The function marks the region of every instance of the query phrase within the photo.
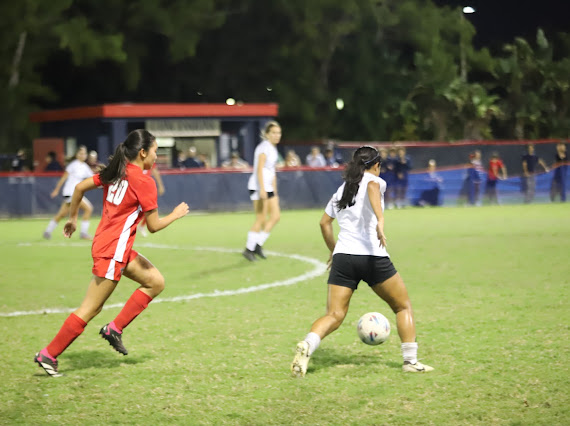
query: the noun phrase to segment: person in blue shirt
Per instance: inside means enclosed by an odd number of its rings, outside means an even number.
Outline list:
[[[409,172],[411,168],[411,160],[410,156],[406,154],[406,149],[402,147],[398,149],[398,155],[395,162],[395,173],[396,177],[395,186],[396,199],[395,203],[397,208],[401,208],[405,207],[406,201],[406,196],[408,188],[408,178]]]
[[[566,152],[566,147],[564,143],[559,143],[556,148],[555,161],[553,165],[554,172],[551,184],[550,198],[553,203],[559,194],[561,203],[566,201],[566,179],[568,164],[568,158]]]
[[[543,168],[545,172],[548,172],[548,168],[542,159],[535,154],[535,149],[533,144],[529,144],[527,147],[527,153],[522,156],[522,160],[524,192],[525,193],[524,200],[525,203],[531,203],[534,199],[536,184],[535,176],[537,172],[538,164]]]
[[[57,160],[57,156],[55,152],[53,151],[48,152],[48,153],[46,157],[46,166],[44,170],[47,172],[52,171],[63,171],[63,167],[62,166]]]

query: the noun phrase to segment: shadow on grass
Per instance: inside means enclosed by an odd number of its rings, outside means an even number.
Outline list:
[[[148,356],[144,358],[130,355],[124,356],[118,353],[113,353],[112,350],[108,351],[91,351],[86,350],[78,352],[76,351],[65,355],[65,371],[71,371],[92,368],[110,369],[114,368],[118,368],[123,364],[133,365],[138,363],[145,362]]]
[[[352,354],[329,348],[318,349],[318,352],[312,358],[307,370],[308,373],[314,373],[328,368],[346,365],[347,366],[369,366],[377,364],[383,364],[390,368],[401,369],[403,363],[391,360],[388,361],[379,357],[376,353],[364,354]]]
[[[204,278],[209,276],[218,274],[222,274],[228,271],[238,270],[239,269],[250,266],[252,263],[241,257],[240,253],[240,260],[231,264],[225,265],[226,266],[219,265],[214,268],[209,267],[201,271],[196,271],[198,272],[193,273],[192,278]],[[230,255],[235,256],[232,252]]]

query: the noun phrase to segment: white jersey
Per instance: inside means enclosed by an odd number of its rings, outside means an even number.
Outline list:
[[[342,184],[326,206],[325,213],[332,218],[337,218],[340,228],[338,239],[333,254],[339,253],[357,255],[367,255],[383,257],[389,257],[385,247],[381,246],[377,235],[376,228],[378,221],[375,215],[368,197],[367,186],[370,181],[376,182],[380,184],[381,207],[384,212],[384,193],[386,189],[386,182],[382,179],[370,173],[365,172],[354,200],[354,205],[345,208],[339,211],[336,205],[337,201],[341,199],[346,184]]]
[[[261,154],[265,154],[266,158],[262,172],[264,188],[266,192],[274,192],[273,182],[276,175],[275,169],[278,161],[278,152],[275,146],[265,139],[255,148],[254,155],[253,173],[250,177],[248,183],[248,189],[257,191],[260,189],[257,174],[259,158]]]
[[[87,164],[76,159],[71,162],[66,168],[66,172],[68,173],[68,177],[63,187],[62,194],[65,197],[72,197],[75,186],[83,180],[94,175],[91,169]]]

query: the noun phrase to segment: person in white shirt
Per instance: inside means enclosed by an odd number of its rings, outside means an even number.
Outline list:
[[[307,155],[306,160],[306,165],[310,167],[323,167],[327,166],[325,158],[321,152],[319,147],[314,146],[311,148],[311,152]]]
[[[281,141],[282,131],[280,125],[274,121],[269,121],[262,132],[262,142],[255,148],[254,155],[253,174],[249,177],[248,186],[255,214],[255,221],[247,236],[246,247],[242,254],[248,261],[254,261],[258,258],[266,259],[262,248],[271,231],[280,219],[280,211],[276,177],[276,167],[278,160],[278,152],[276,146]]]
[[[393,265],[386,249],[386,237],[384,233],[384,201],[383,196],[386,189],[386,182],[379,177],[381,157],[375,147],[363,146],[356,150],[351,161],[347,164],[343,177],[345,182],[331,198],[320,221],[321,231],[325,242],[331,253],[329,260],[331,267],[328,283],[327,315],[315,320],[307,337],[297,344],[295,356],[291,368],[293,377],[304,377],[310,357],[318,347],[321,340],[334,331],[341,325],[347,313],[350,300],[360,281],[364,280],[378,296],[387,302],[396,315],[398,333],[402,342],[403,364],[403,372],[426,372],[434,369],[417,361],[417,346],[414,320],[410,300],[402,278]],[[336,243],[332,225],[335,218],[339,221],[340,232]]]
[[[87,148],[82,145],[77,150],[74,160],[67,165],[65,171],[50,195],[52,199],[56,197],[63,185],[62,194],[64,199],[58,212],[54,218],[49,223],[43,234],[44,238],[49,240],[59,221],[63,218],[68,216],[72,196],[76,185],[85,179],[93,176],[93,171],[86,162],[88,155]],[[83,210],[83,216],[80,231],[80,238],[88,240],[92,239],[88,232],[89,222],[93,209],[91,202],[85,196],[81,202],[79,207]]]

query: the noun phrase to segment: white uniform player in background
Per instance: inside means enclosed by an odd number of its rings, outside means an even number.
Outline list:
[[[427,372],[434,369],[419,362],[417,356],[416,333],[411,303],[404,282],[392,263],[386,248],[386,238],[384,234],[384,193],[386,189],[386,182],[379,177],[381,156],[374,147],[364,146],[356,150],[351,161],[346,166],[343,177],[345,182],[337,191],[329,202],[321,219],[320,226],[324,240],[331,253],[329,260],[331,267],[328,284],[327,314],[316,320],[304,340],[297,344],[295,357],[291,366],[292,376],[304,378],[310,357],[320,344],[321,340],[334,331],[341,325],[347,313],[350,300],[360,281],[364,280],[377,295],[389,304],[395,314],[398,333],[402,343],[403,365],[403,372]],[[333,231],[333,222],[336,217],[340,230],[336,243]]]
[[[278,152],[276,148],[281,139],[282,133],[280,125],[274,121],[270,121],[266,125],[262,134],[263,141],[255,148],[254,157],[253,174],[249,177],[248,186],[255,214],[255,222],[248,233],[246,247],[242,253],[244,257],[250,261],[255,261],[258,257],[264,259],[266,258],[262,250],[263,245],[268,238],[272,229],[280,219],[279,197],[277,192],[276,167],[278,160]]]
[[[58,182],[55,188],[50,195],[54,199],[59,193],[63,185],[62,193],[63,199],[60,209],[56,215],[49,223],[43,235],[44,239],[50,239],[53,232],[60,220],[68,216],[72,196],[76,185],[85,179],[93,176],[93,171],[86,162],[88,154],[86,146],[81,145],[76,152],[75,158],[66,168],[64,173]],[[84,211],[80,228],[80,238],[90,240],[92,239],[88,232],[89,222],[93,209],[91,202],[85,196],[81,202],[79,207]]]

